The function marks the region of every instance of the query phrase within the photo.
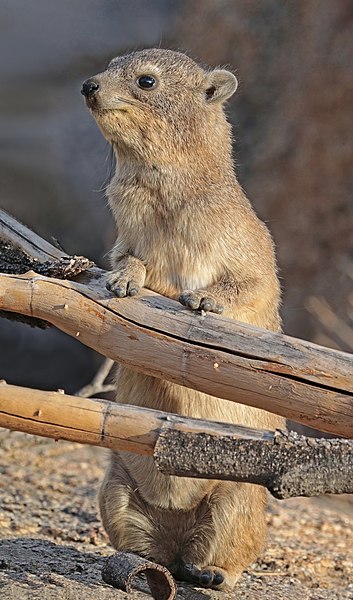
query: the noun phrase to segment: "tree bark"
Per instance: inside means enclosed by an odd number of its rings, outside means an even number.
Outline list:
[[[326,439],[308,438],[295,433],[277,431],[266,439],[247,439],[230,435],[216,436],[206,433],[193,433],[166,428],[159,436],[155,448],[154,457],[157,468],[166,474],[171,475],[227,480],[258,484],[266,487],[275,498],[282,499],[298,496],[315,496],[332,493],[338,494],[353,493],[353,441],[343,439]]]
[[[193,313],[175,302],[143,288],[138,298],[117,299],[106,290],[104,283],[105,272],[93,266],[72,281],[59,280],[39,275],[32,271],[22,275],[0,275],[0,308],[5,311],[15,312],[45,320],[104,355],[141,372],[216,396],[269,411],[320,430],[353,438],[353,357],[349,354],[318,346],[309,342],[261,329],[216,315]],[[0,237],[42,261],[47,257],[51,260],[60,258],[61,252],[6,215],[2,215],[0,221]]]

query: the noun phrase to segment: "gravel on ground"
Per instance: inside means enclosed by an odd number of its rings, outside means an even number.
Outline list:
[[[140,588],[130,595],[106,585],[101,579],[101,569],[104,558],[113,552],[99,520],[96,496],[109,453],[99,449],[66,442],[60,442],[0,429],[0,596],[2,600],[97,600],[146,600],[150,598],[142,581]],[[259,560],[245,573],[233,593],[226,593],[197,589],[187,584],[178,586],[177,600],[233,599],[238,600],[353,600],[353,516],[349,510],[343,511],[338,503],[298,498],[287,501],[270,500],[268,514],[270,528],[268,545]]]

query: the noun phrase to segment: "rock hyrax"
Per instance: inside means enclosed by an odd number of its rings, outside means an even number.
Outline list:
[[[108,278],[107,287],[119,297],[135,295],[144,286],[170,298],[177,299],[189,309],[220,312],[229,317],[276,331],[280,329],[279,307],[280,291],[272,239],[265,225],[258,219],[235,177],[232,159],[231,131],[224,112],[224,103],[236,90],[237,80],[231,72],[222,69],[206,70],[178,51],[150,49],[113,59],[105,71],[84,82],[82,89],[89,109],[106,139],[112,144],[117,160],[117,170],[108,187],[108,200],[117,225],[118,237],[112,252],[113,269]],[[100,508],[103,522],[114,548],[135,552],[167,566],[177,578],[191,581],[198,585],[219,589],[233,586],[245,568],[256,559],[263,546],[266,532],[264,489],[255,485],[166,476],[157,471],[151,458],[124,452],[114,452],[100,491]],[[282,418],[244,405],[223,400],[122,367],[118,371],[117,402],[139,405],[189,416],[272,429],[283,424]]]

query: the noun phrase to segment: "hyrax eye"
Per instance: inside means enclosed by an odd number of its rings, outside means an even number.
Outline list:
[[[153,89],[156,85],[157,82],[155,78],[149,75],[144,75],[140,77],[139,77],[137,81],[138,86],[143,89]]]

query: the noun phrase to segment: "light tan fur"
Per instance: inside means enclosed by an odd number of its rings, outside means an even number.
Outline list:
[[[226,316],[273,330],[280,330],[279,306],[280,294],[272,239],[266,227],[256,216],[235,177],[232,161],[230,128],[222,105],[236,89],[236,78],[226,70],[207,71],[179,52],[152,49],[113,59],[106,71],[91,79],[100,89],[87,97],[87,103],[104,135],[114,147],[118,168],[108,188],[108,198],[118,229],[117,241],[112,253],[113,270],[108,279],[107,286],[119,296],[134,295],[143,286],[180,301],[190,309],[219,312],[223,309]],[[219,589],[233,586],[245,568],[257,557],[263,546],[266,532],[264,511],[265,495],[262,488],[252,485],[165,476],[156,470],[152,458],[120,452],[113,455],[100,491],[100,506],[103,522],[114,547],[136,552],[169,566],[176,575],[202,585]],[[271,429],[284,425],[282,419],[264,411],[242,405],[223,400],[161,380],[119,366],[117,386],[117,401],[159,409],[184,415]],[[138,79],[144,75],[153,76],[157,83],[153,89],[140,89]]]

